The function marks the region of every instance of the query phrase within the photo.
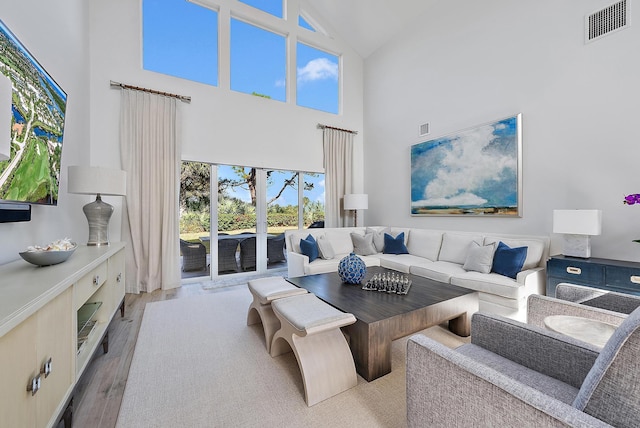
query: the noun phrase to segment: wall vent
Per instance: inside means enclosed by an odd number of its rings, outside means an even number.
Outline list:
[[[424,136],[429,134],[430,132],[430,125],[427,121],[427,123],[424,123],[419,126],[419,136]]]
[[[590,43],[612,33],[623,29],[628,26],[628,0],[622,0],[603,9],[597,11],[585,17],[585,43]]]

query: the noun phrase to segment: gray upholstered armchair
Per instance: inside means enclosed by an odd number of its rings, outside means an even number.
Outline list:
[[[556,289],[556,298],[563,300],[582,304],[588,306],[604,309],[624,314],[629,314],[634,310],[640,306],[640,296],[616,292],[578,285],[567,283],[559,283]]]
[[[596,347],[535,325],[525,324],[495,315],[476,313],[472,319],[471,342],[453,350],[422,335],[416,335],[410,338],[407,345],[407,418],[409,427],[440,426],[457,427],[478,426],[529,427],[571,426],[590,427],[610,426],[625,427],[638,426],[640,416],[640,308],[628,316],[620,316],[621,323],[602,350]]]

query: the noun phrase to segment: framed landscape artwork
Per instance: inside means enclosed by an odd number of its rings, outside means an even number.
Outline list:
[[[413,145],[411,149],[411,214],[415,216],[498,216],[521,217],[522,203],[522,161],[521,157],[522,141],[522,114],[517,115],[481,125],[428,141]]]

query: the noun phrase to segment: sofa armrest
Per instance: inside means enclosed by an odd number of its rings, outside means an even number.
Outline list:
[[[547,316],[556,315],[568,315],[588,318],[616,325],[620,325],[622,321],[626,318],[626,315],[608,310],[592,307],[573,302],[566,301],[546,296],[532,295],[528,297],[527,306],[527,323],[535,326],[544,328],[544,320]]]
[[[474,344],[526,367],[576,387],[580,388],[586,376],[592,367],[599,353],[599,349],[592,345],[552,331],[532,325],[527,324],[494,314],[477,313],[472,316],[472,327],[471,342]]]
[[[518,273],[516,277],[516,281],[524,286],[527,291],[525,295],[536,294],[545,294],[546,286],[546,267],[537,267],[531,269],[525,270]]]
[[[605,427],[609,425],[566,404],[548,396],[507,376],[422,335],[414,335],[407,342],[407,417],[408,427],[446,426],[533,426],[556,427],[562,426]]]
[[[291,251],[288,251],[287,256],[288,277],[291,278],[296,277],[305,276],[305,266],[309,266],[309,260],[308,256]]]

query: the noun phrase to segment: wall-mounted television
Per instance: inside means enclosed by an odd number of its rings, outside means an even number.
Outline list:
[[[4,23],[0,19],[0,73],[8,78],[12,83],[10,141],[10,158],[0,162],[0,203],[11,203],[57,205],[61,166],[61,160],[67,96],[64,91],[22,44]],[[0,136],[9,135],[5,131],[0,130]]]

